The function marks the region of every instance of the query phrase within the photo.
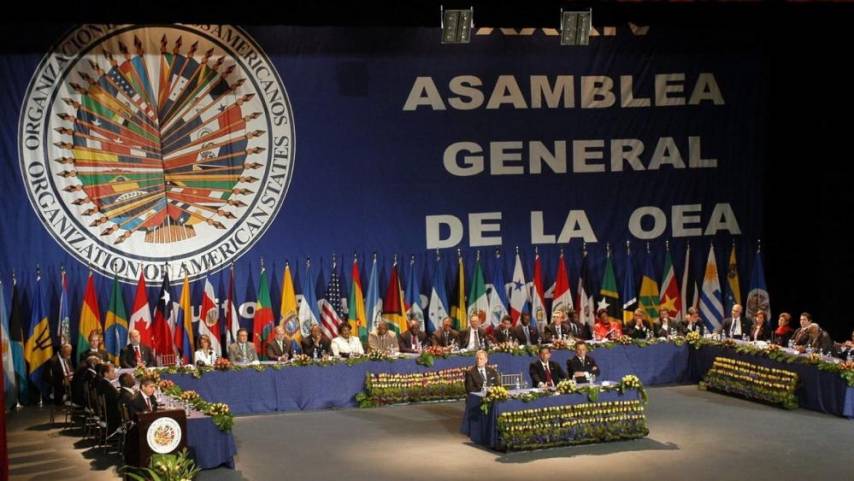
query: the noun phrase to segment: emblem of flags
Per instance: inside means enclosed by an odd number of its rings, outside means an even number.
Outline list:
[[[356,334],[361,340],[366,341],[368,336],[367,322],[364,297],[360,276],[360,271],[357,259],[354,254],[351,277],[352,281],[348,306],[348,321],[351,327],[352,332]]]
[[[403,295],[400,284],[398,264],[395,259],[392,268],[392,272],[383,302],[382,314],[382,318],[386,320],[389,328],[399,333],[406,331],[406,319]]]
[[[210,338],[211,348],[218,356],[222,354],[220,338],[219,317],[219,311],[216,302],[216,297],[213,286],[206,276],[204,285],[199,324],[199,335],[206,335]]]
[[[465,293],[465,278],[464,265],[462,256],[458,251],[457,273],[455,286],[453,294],[454,298],[451,308],[450,316],[454,321],[454,328],[458,330],[464,330],[467,326],[467,308]]]
[[[656,279],[651,255],[648,248],[644,266],[643,275],[639,295],[640,301],[640,305],[644,312],[645,320],[651,325],[658,322],[659,318],[659,308],[660,298],[659,287]]]
[[[664,276],[662,281],[659,302],[659,312],[667,311],[671,319],[681,321],[682,317],[682,304],[680,296],[678,281],[673,264],[671,254],[668,246],[665,259],[664,272]]]
[[[173,313],[173,306],[168,273],[164,272],[163,282],[158,297],[158,302],[155,309],[151,332],[151,339],[152,347],[157,355],[171,355],[175,354],[175,348],[172,336],[172,331],[169,324],[171,321]]]
[[[531,295],[532,310],[532,315],[531,324],[535,327],[543,328],[537,325],[542,320],[545,325],[547,316],[544,300],[544,292],[543,283],[542,264],[540,256],[537,252],[535,256]]]
[[[112,362],[117,365],[121,351],[127,343],[128,333],[128,329],[127,312],[123,297],[122,289],[117,277],[114,277],[108,309],[105,318],[104,341],[106,350],[110,357]]]
[[[47,363],[53,355],[53,344],[50,334],[49,321],[43,303],[41,287],[41,277],[37,274],[35,289],[32,302],[32,311],[26,343],[24,349],[24,357],[29,366],[29,377],[43,395],[48,393],[48,386],[42,375]]]
[[[520,256],[517,250],[510,290],[510,313],[513,321],[513,325],[515,326],[529,299],[529,294],[525,280],[524,273]]]
[[[719,330],[724,311],[721,298],[721,290],[713,245],[710,247],[709,254],[704,273],[704,277],[700,302],[700,309],[701,315],[708,330]]]
[[[129,331],[137,330],[140,334],[140,343],[149,347],[153,347],[151,339],[151,314],[148,302],[146,282],[142,273],[140,273],[135,296],[132,312],[129,323]]]
[[[478,254],[476,261],[475,270],[469,292],[468,299],[468,318],[471,318],[473,315],[484,316],[489,312],[489,305],[484,277],[480,259]],[[488,319],[483,319],[487,321]]]
[[[766,285],[763,265],[761,253],[759,249],[757,249],[751,275],[750,284],[750,289],[748,294],[746,303],[747,312],[751,319],[754,317],[757,312],[762,311],[766,312],[766,319],[771,319],[770,298]]]
[[[264,352],[264,347],[271,334],[274,324],[274,319],[272,309],[272,304],[268,276],[265,268],[262,263],[257,299],[257,305],[253,322],[253,341],[255,349],[259,356],[263,356]]]
[[[501,319],[508,314],[507,285],[505,281],[505,265],[500,253],[497,249],[493,277],[493,283],[487,287],[489,306],[489,316],[488,323],[493,328],[500,325]]]
[[[68,279],[64,268],[61,272],[61,291],[58,320],[58,339],[60,340],[60,344],[69,343],[71,342],[71,333],[69,307],[68,284]]]
[[[552,309],[552,313],[559,309],[566,310],[574,308],[569,282],[569,277],[564,255],[562,250],[560,251],[553,294]]]
[[[238,330],[240,329],[238,313],[236,308],[235,281],[234,266],[233,263],[229,271],[229,281],[226,306],[225,319],[226,327],[225,325],[227,346],[237,341],[238,337]]]
[[[419,328],[422,332],[426,330],[424,315],[422,307],[421,295],[415,260],[415,255],[410,258],[410,265],[408,273],[408,280],[406,284],[405,296],[404,300],[407,320],[417,320],[419,323]]]
[[[338,336],[338,330],[342,321],[339,313],[341,310],[341,296],[340,281],[337,269],[337,263],[333,260],[329,283],[327,285],[322,299],[320,300],[319,307],[321,318],[321,327],[327,337],[331,339]]]
[[[303,279],[301,301],[299,304],[299,319],[302,337],[305,338],[309,337],[311,326],[320,324],[320,318],[315,290],[316,275],[312,273],[310,260],[306,260],[306,271]]]
[[[735,244],[733,243],[729,259],[727,271],[727,279],[725,301],[725,312],[730,312],[734,304],[741,304],[739,275],[738,274],[738,268],[736,258],[736,251]]]
[[[582,262],[580,270],[578,285],[578,313],[580,322],[589,326],[592,328],[595,321],[595,316],[596,306],[589,268],[589,262],[586,247],[582,253]]]
[[[378,322],[382,317],[382,300],[379,296],[379,281],[376,254],[373,255],[371,270],[365,301],[367,320],[367,331],[364,338],[366,342],[368,334],[374,330]],[[361,330],[360,337],[361,339]]]
[[[606,309],[610,322],[622,322],[622,317],[620,299],[611,255],[609,250],[606,257],[606,265],[600,290],[600,294],[602,298],[598,305],[597,309]]]
[[[90,335],[93,331],[102,332],[100,319],[97,295],[95,288],[93,272],[89,271],[87,282],[79,323],[79,330],[77,346],[78,360],[84,352],[88,351],[90,347],[88,339]]]
[[[446,282],[443,265],[437,253],[437,262],[434,270],[432,279],[428,315],[429,322],[426,330],[429,334],[441,327],[443,320],[448,317],[446,286]]]
[[[622,295],[624,299],[622,309],[623,322],[627,324],[631,322],[633,318],[633,313],[637,308],[637,292],[635,286],[635,279],[633,259],[627,242],[626,268],[624,274]]]

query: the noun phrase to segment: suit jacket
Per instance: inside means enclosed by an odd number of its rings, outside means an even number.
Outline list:
[[[468,369],[465,373],[465,385],[467,393],[483,391],[483,379],[476,365]],[[498,371],[494,368],[487,366],[485,368],[487,379],[487,386],[501,386],[500,377]]]
[[[514,333],[512,326],[511,328],[507,330],[506,334],[502,329],[497,329],[493,331],[494,337],[496,343],[502,343],[511,342],[516,339]]]
[[[670,335],[670,329],[674,330],[677,334],[681,335],[685,335],[685,327],[683,323],[674,319],[670,319],[667,328],[660,324],[655,324],[654,327],[655,337],[666,337]]]
[[[86,402],[85,399],[85,392],[89,387],[91,381],[95,376],[89,368],[87,362],[82,362],[75,372],[71,384],[71,388],[72,402],[80,406],[84,406]]]
[[[624,334],[634,339],[644,339],[653,334],[652,330],[644,324],[639,327],[633,324],[624,329]]]
[[[538,359],[529,365],[529,372],[532,382],[535,387],[542,383],[546,383],[546,374],[541,361]],[[552,380],[556,386],[561,380],[566,379],[566,374],[558,363],[550,360],[548,364],[551,372]]]
[[[448,332],[446,338],[444,330],[439,330],[435,331],[431,339],[433,346],[446,347],[453,345],[455,343],[459,344],[459,333],[452,329]]]
[[[824,352],[833,352],[833,341],[829,334],[825,330],[820,330],[820,334],[813,340],[808,341],[807,345],[812,347],[817,350]]]
[[[265,354],[268,359],[275,360],[284,355],[287,355],[289,360],[293,355],[291,340],[287,339],[282,340],[282,347],[280,348],[276,339],[274,338],[266,344]]]
[[[136,368],[137,363],[134,349],[132,345],[128,345],[121,353],[120,358],[120,364],[122,368]],[[155,357],[152,351],[149,347],[140,344],[140,352],[141,358],[147,367],[152,367],[156,365]]]
[[[96,393],[104,398],[106,414],[107,418],[108,432],[111,433],[117,429],[121,422],[121,418],[119,408],[119,395],[118,391],[109,380],[102,378],[98,378],[96,382]]]
[[[808,343],[809,337],[807,333],[805,328],[801,327],[796,329],[791,336],[792,339],[794,339],[796,345],[805,345]]]
[[[583,363],[577,356],[575,356],[567,360],[567,371],[570,376],[574,377],[575,373],[582,372],[588,372],[595,375],[599,375],[600,371],[598,366],[593,358],[588,355],[586,355]]]
[[[399,351],[402,352],[412,353],[416,352],[413,346],[413,337],[411,331],[406,331],[400,336],[398,340],[399,346]],[[422,350],[427,346],[427,337],[425,333],[418,331],[417,339],[420,345]]]
[[[57,405],[62,405],[64,400],[66,381],[66,377],[63,370],[59,355],[54,355],[49,362],[49,368],[46,372],[49,378],[48,380],[52,388],[54,404]],[[66,360],[66,365],[69,373],[73,376],[74,370],[70,359]]]
[[[751,341],[755,340],[759,340],[766,341],[770,338],[767,324],[763,322],[763,325],[759,327],[759,330],[754,339],[754,328],[757,326],[751,326],[751,330],[748,333]]]
[[[551,323],[544,328],[544,340],[547,342],[551,342],[556,339],[558,339],[557,329],[557,325],[555,323]],[[573,332],[571,327],[568,322],[560,323],[560,335],[565,338],[569,336]]]
[[[572,336],[578,339],[583,339],[587,340],[592,338],[592,334],[589,326],[580,322],[568,321],[566,324],[571,332]]]
[[[311,357],[317,357],[330,356],[332,355],[331,346],[331,341],[322,334],[320,340],[317,342],[310,336],[302,341],[302,347],[303,353]],[[315,347],[317,351],[315,354]]]
[[[148,407],[145,402],[144,398],[144,394],[140,391],[138,391],[131,402],[132,407],[134,416],[139,413],[149,411]],[[151,411],[157,411],[158,406],[155,397],[151,395],[150,399],[151,405]]]
[[[687,333],[697,331],[702,336],[705,332],[705,327],[702,321],[698,320],[697,322],[692,325],[689,323],[685,323],[683,326],[683,333],[687,335]]]
[[[514,327],[514,335],[520,345],[528,344],[525,337],[523,330],[523,326],[521,323]],[[529,330],[530,344],[533,345],[538,344],[539,336],[537,329],[530,325],[528,325]]]
[[[733,337],[731,332],[733,325],[733,317],[727,317],[722,322],[721,327],[719,332],[723,333],[727,337]],[[749,335],[751,331],[752,327],[752,321],[742,316],[741,321],[741,335]]]
[[[229,359],[234,363],[243,364],[247,364],[258,360],[257,353],[253,343],[247,341],[246,346],[246,354],[244,357],[240,344],[237,342],[231,344],[228,348]]]
[[[469,326],[468,328],[460,332],[459,333],[459,341],[460,347],[464,349],[468,347],[468,346],[472,331],[472,328]],[[482,349],[487,349],[489,341],[488,337],[484,328],[478,328],[477,331],[481,346]]]
[[[133,403],[136,393],[134,392],[129,392],[125,389],[120,388],[118,392],[118,403],[125,406],[127,412],[130,419],[134,419],[136,412]]]

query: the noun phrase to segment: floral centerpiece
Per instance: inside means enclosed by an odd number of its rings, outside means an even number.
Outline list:
[[[487,414],[492,403],[506,400],[510,398],[510,394],[508,390],[502,386],[494,386],[492,387],[488,387],[480,408],[484,414]]]
[[[221,356],[220,358],[217,358],[213,365],[213,369],[221,371],[226,371],[232,369],[232,364],[230,360]]]
[[[554,339],[551,343],[553,349],[558,350],[563,349],[570,350],[574,350],[576,343],[575,339]]]

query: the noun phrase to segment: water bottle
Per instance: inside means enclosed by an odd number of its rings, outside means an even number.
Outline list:
[[[517,378],[516,376],[515,385],[516,390],[520,390],[521,388],[521,380],[518,376]]]
[[[852,362],[854,359],[854,349],[849,348],[847,352],[846,361],[848,362]]]

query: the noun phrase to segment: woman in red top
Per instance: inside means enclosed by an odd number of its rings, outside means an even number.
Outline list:
[[[606,309],[600,308],[597,312],[597,318],[594,327],[594,340],[613,339],[622,336],[622,326],[620,322],[610,320]]]

